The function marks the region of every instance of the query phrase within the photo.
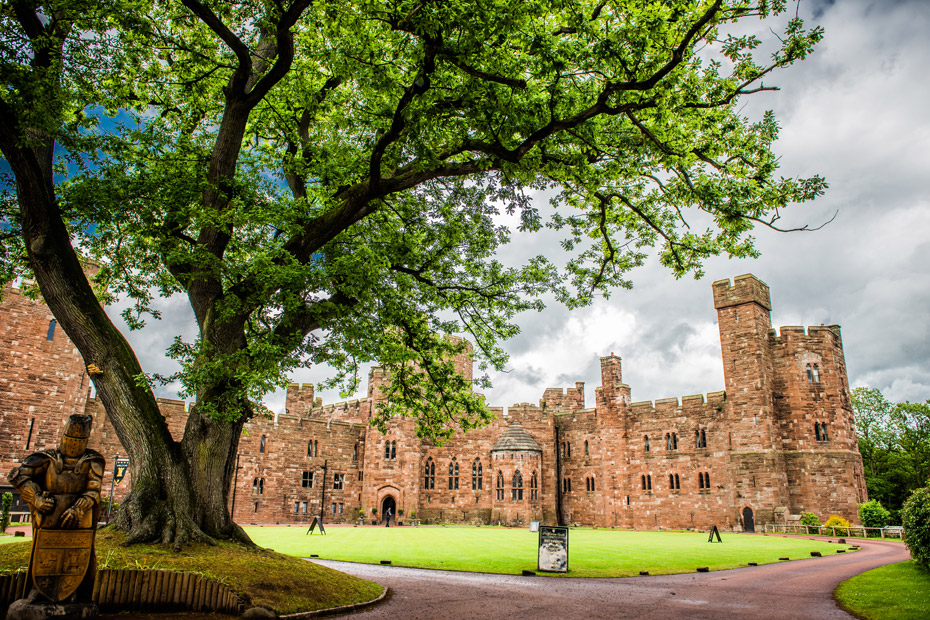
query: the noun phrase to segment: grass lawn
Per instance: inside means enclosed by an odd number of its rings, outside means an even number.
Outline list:
[[[538,534],[527,530],[496,527],[452,527],[432,526],[410,527],[327,527],[327,535],[306,535],[307,527],[247,527],[246,531],[258,545],[291,555],[306,557],[316,554],[322,559],[339,560],[375,564],[388,559],[394,565],[436,569],[513,574],[536,569]],[[649,532],[572,528],[569,537],[569,577],[616,577],[637,575],[644,570],[654,574],[686,573],[705,566],[717,570],[746,566],[750,562],[761,564],[778,562],[780,557],[795,559],[811,558],[810,551],[831,555],[848,546],[804,539],[722,533],[723,543],[707,543],[707,532]]]
[[[194,572],[229,585],[239,593],[247,595],[254,605],[267,605],[281,614],[309,611],[372,600],[382,592],[382,586],[334,570],[268,550],[256,550],[225,542],[215,546],[196,544],[185,545],[180,552],[174,552],[171,546],[159,545],[135,545],[122,548],[119,543],[125,538],[121,532],[108,528],[98,531],[96,549],[99,568],[161,569]],[[32,542],[17,537],[18,542],[0,545],[0,572],[26,569]]]
[[[930,573],[922,571],[912,560],[877,568],[852,578],[842,583],[835,592],[835,597],[844,608],[859,617],[868,620],[925,620],[930,617]]]

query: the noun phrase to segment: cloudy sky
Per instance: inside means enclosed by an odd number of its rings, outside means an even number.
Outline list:
[[[545,388],[585,382],[587,404],[593,406],[594,388],[600,384],[599,357],[613,352],[622,357],[624,381],[631,385],[634,400],[648,400],[723,389],[719,339],[711,292],[712,281],[751,272],[771,286],[773,326],[841,324],[851,385],[878,387],[893,401],[930,399],[930,122],[927,117],[930,110],[930,3],[925,0],[806,0],[799,6],[802,18],[825,27],[826,37],[809,59],[774,77],[781,91],[753,96],[743,111],[751,117],[772,108],[783,127],[776,149],[781,158],[783,175],[824,175],[830,184],[827,194],[816,202],[786,211],[781,223],[786,227],[834,221],[820,231],[784,234],[759,229],[756,240],[763,257],[755,260],[709,260],[703,280],[676,280],[655,261],[633,272],[634,290],[619,292],[584,309],[570,312],[558,305],[520,317],[522,334],[504,344],[511,357],[507,372],[493,375],[494,388],[485,392],[493,406],[538,401]],[[187,313],[185,299],[178,298],[167,303],[165,316],[173,328],[130,335],[147,371],[171,371],[158,356],[177,332],[175,319]],[[509,257],[538,254],[540,239],[527,239],[506,250]],[[315,367],[294,375],[296,381],[315,382],[325,377],[325,369]],[[275,411],[283,410],[283,394],[274,394],[266,401]],[[336,392],[323,392],[325,403],[340,400]]]

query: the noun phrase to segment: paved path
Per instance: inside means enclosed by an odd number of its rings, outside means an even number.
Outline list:
[[[647,620],[758,619],[762,620],[853,619],[836,605],[831,595],[837,585],[848,578],[879,566],[908,559],[909,555],[902,543],[887,541],[855,541],[863,547],[859,552],[768,565],[707,573],[613,579],[581,579],[495,575],[475,573],[449,572],[315,560],[319,563],[391,587],[393,594],[389,600],[372,608],[344,616],[353,620],[374,619],[444,620],[505,618],[509,620],[632,618]]]

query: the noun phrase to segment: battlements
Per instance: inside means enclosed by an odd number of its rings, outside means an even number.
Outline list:
[[[755,303],[770,312],[772,308],[770,298],[769,287],[763,282],[751,274],[744,274],[734,278],[732,284],[729,279],[717,280],[712,284],[715,310],[750,303]]]
[[[839,339],[841,338],[841,330],[840,326],[835,324],[827,325],[822,324],[818,326],[780,326],[777,331],[773,328],[769,332],[770,337],[783,340],[788,340],[795,337],[818,337],[829,334]]]
[[[726,391],[716,391],[705,394],[686,395],[681,397],[673,397],[657,399],[654,401],[637,401],[629,404],[634,413],[641,413],[646,410],[651,411],[662,409],[673,409],[681,406],[694,405],[716,405],[721,403],[726,400]]]

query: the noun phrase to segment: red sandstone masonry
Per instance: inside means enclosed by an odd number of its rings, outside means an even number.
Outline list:
[[[561,495],[561,516],[566,522],[610,527],[741,528],[744,510],[751,510],[757,525],[789,512],[837,513],[855,520],[857,503],[867,499],[855,436],[839,327],[833,326],[771,329],[769,290],[763,282],[749,275],[712,284],[719,322],[726,391],[632,403],[630,387],[622,382],[621,359],[612,354],[601,358],[601,385],[594,390],[594,408],[585,408],[584,384],[545,390],[539,403],[491,408],[497,417],[489,426],[455,436],[440,447],[417,438],[413,419],[391,420],[385,435],[368,425],[376,406],[383,400],[384,370],[372,369],[367,398],[324,406],[309,383],[288,386],[286,411],[275,420],[257,419],[246,425],[239,449],[239,467],[230,499],[237,522],[305,524],[322,511],[326,522],[356,522],[360,509],[366,522],[380,517],[388,497],[395,501],[398,518],[453,522],[524,525],[533,519],[555,524],[559,519],[558,489],[572,481]],[[44,306],[10,294],[0,310],[0,340],[8,354],[3,357],[0,451],[8,468],[24,455],[29,420],[36,419],[29,451],[55,443],[67,413],[85,408],[96,420],[92,445],[109,458],[104,493],[108,492],[114,454],[124,453],[98,402],[87,398],[88,384],[80,356],[65,338],[43,342],[51,318]],[[539,446],[540,452],[490,452],[498,440],[514,422],[520,424]],[[175,438],[180,438],[188,409],[182,401],[158,401]],[[455,359],[458,370],[471,378],[470,349]],[[518,469],[523,476],[523,499],[514,499],[512,482]],[[458,464],[458,489],[449,489],[449,464]],[[814,424],[827,424],[829,440],[817,441]],[[472,471],[481,463],[481,489],[472,489]],[[426,463],[434,465],[434,488],[426,488]],[[817,363],[818,381],[808,381],[806,365]],[[498,472],[505,480],[503,500],[495,493]],[[536,472],[539,496],[531,497],[530,479]],[[117,488],[117,501],[128,491],[128,479]],[[665,435],[677,436],[677,447],[668,448]],[[710,488],[701,488],[702,475],[709,476]],[[703,432],[707,445],[700,448],[696,438]],[[651,479],[651,489],[643,489],[643,476]],[[312,475],[312,486],[304,486],[305,474]],[[344,488],[333,488],[338,473]]]

